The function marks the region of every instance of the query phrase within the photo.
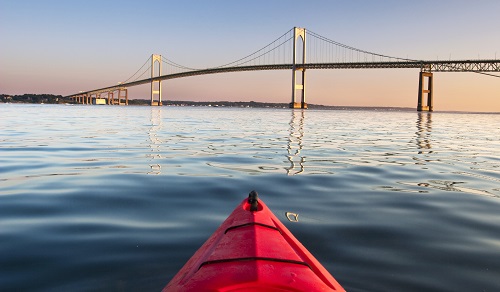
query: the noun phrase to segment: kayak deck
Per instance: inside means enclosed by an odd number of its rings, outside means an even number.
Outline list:
[[[265,291],[345,291],[341,286],[330,274],[291,233],[267,207],[262,201],[253,201],[245,199],[231,214],[184,266],[162,291],[250,291],[254,290]]]

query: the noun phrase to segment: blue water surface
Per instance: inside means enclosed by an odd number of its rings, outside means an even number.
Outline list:
[[[348,291],[500,291],[500,114],[420,113],[409,111],[251,109],[247,108],[32,105],[0,104],[0,291],[160,291],[174,275],[247,194],[254,189],[281,220]],[[299,214],[299,222],[289,222],[283,214],[287,211]]]

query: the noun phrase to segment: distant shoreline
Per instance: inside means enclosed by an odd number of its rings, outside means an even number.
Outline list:
[[[210,107],[246,108],[289,108],[289,103],[273,103],[249,101],[250,102],[240,101],[236,102],[232,101],[179,101],[167,100],[162,102],[164,106],[185,107],[183,106]],[[25,104],[77,104],[73,99],[67,98],[61,95],[45,94],[32,94],[14,95],[0,94],[0,103]],[[312,104],[308,104],[308,109],[331,110],[350,110],[393,111],[416,111],[416,109],[411,107],[384,107],[362,106],[335,106]],[[142,106],[150,106],[150,101],[145,99],[129,99],[129,105]],[[497,112],[477,112],[455,111],[448,111],[445,110],[437,112],[462,113],[493,114],[500,114]]]
[[[240,101],[236,102],[230,101],[181,101],[167,100],[162,102],[164,106],[176,106],[180,107],[185,106],[216,107],[252,108],[288,108],[288,103],[273,103],[249,101],[250,102]],[[45,94],[32,94],[14,95],[0,94],[0,102],[4,103],[31,104],[77,104],[73,99],[67,98],[61,95]],[[308,104],[308,109],[341,110],[382,110],[405,111],[413,111],[413,108],[399,107],[373,107],[351,106],[332,106],[312,104]],[[138,105],[149,106],[150,102],[149,100],[141,99],[132,99],[128,101],[130,105]]]

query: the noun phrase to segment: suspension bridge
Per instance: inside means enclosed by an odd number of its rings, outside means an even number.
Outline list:
[[[128,105],[128,87],[146,84],[151,84],[151,106],[162,105],[162,81],[172,79],[201,75],[246,71],[273,70],[291,70],[292,74],[290,108],[307,108],[306,97],[306,71],[313,69],[376,69],[387,68],[396,69],[413,68],[420,69],[419,76],[419,86],[417,98],[417,111],[433,111],[433,72],[473,72],[496,77],[500,76],[489,72],[500,73],[500,60],[496,59],[484,60],[419,60],[390,56],[371,52],[352,47],[335,41],[303,28],[294,27],[270,43],[258,50],[244,57],[222,65],[204,69],[187,67],[179,64],[160,55],[153,54],[132,76],[116,85],[81,92],[67,96],[82,104],[95,104]],[[166,73],[161,72],[164,65]]]

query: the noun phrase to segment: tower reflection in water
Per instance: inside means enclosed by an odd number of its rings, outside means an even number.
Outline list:
[[[290,163],[290,166],[286,168],[287,172],[287,175],[295,175],[304,172],[304,164],[305,160],[301,153],[303,148],[304,126],[305,110],[301,109],[296,109],[291,111],[292,115],[289,124],[289,132],[287,148],[288,153],[287,158]]]
[[[162,157],[160,153],[161,140],[159,139],[157,134],[162,127],[162,112],[161,108],[157,107],[151,107],[151,118],[150,116],[151,123],[151,127],[148,132],[149,136],[150,144],[149,144],[151,152],[148,156],[150,159],[151,163],[149,164],[150,168],[148,174],[152,174],[156,175],[161,174],[161,165],[155,161],[161,159]]]
[[[416,135],[416,143],[419,150],[418,154],[433,154],[431,142],[432,122],[432,113],[426,112],[428,113],[420,112],[419,111],[416,124],[417,128]]]

